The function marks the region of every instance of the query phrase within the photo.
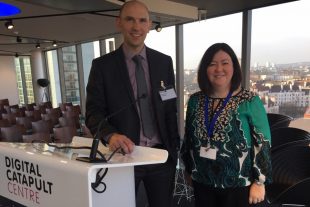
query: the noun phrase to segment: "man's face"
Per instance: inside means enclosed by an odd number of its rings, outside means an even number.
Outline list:
[[[124,7],[119,17],[116,22],[118,28],[122,33],[124,37],[124,44],[132,50],[138,52],[142,49],[144,45],[144,41],[148,32],[149,32],[151,26],[151,22],[149,19],[149,15],[147,10],[145,6],[139,2],[129,3],[126,7]]]

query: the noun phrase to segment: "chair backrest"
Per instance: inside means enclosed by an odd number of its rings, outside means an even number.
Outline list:
[[[51,113],[47,114],[41,114],[42,118],[42,120],[48,121],[46,120],[51,120],[52,124],[54,125],[52,126],[57,126],[59,123],[59,115],[55,113]]]
[[[46,114],[46,109],[47,107],[43,105],[37,105],[39,106],[34,106],[34,110],[36,110],[40,111],[41,114]]]
[[[53,133],[53,128],[54,126],[51,120],[40,120],[38,121],[30,123],[32,124],[32,129],[33,133],[46,133],[50,134]]]
[[[6,119],[0,119],[0,127],[7,127],[11,126],[10,122]]]
[[[9,114],[2,114],[2,118],[5,119],[9,120],[8,121],[11,125],[15,125],[16,123],[16,115],[11,113],[7,113]]]
[[[48,143],[52,142],[51,135],[50,137],[50,133],[33,133],[35,134],[27,135],[22,135],[23,142],[30,143],[34,141],[39,142],[46,142]]]
[[[44,106],[46,108],[53,108],[52,105],[51,101],[46,101],[48,102],[43,102],[39,103],[40,106]]]
[[[288,143],[300,140],[306,140],[306,139],[310,140],[310,133],[304,130],[298,128],[288,127],[284,127],[280,128],[277,128],[271,131],[271,149],[274,150],[275,150],[284,145]]]
[[[24,117],[25,115],[25,108],[12,108],[10,109],[12,114],[15,114],[16,117]]]
[[[46,108],[47,115],[48,114],[56,114],[54,115],[58,116],[58,118],[62,116],[62,112],[60,108],[58,107],[56,108]]]
[[[9,127],[6,127],[0,128],[1,130],[1,141],[10,142],[22,142],[22,135],[27,133],[24,127],[16,125],[13,126]]]
[[[32,130],[32,126],[31,119],[28,117],[16,117],[16,124],[21,125],[23,125],[26,129],[27,130]]]
[[[277,128],[284,127],[288,127],[290,123],[293,119],[292,117],[286,115],[280,114],[271,113],[267,113],[268,120],[271,131]]]
[[[309,177],[291,186],[284,191],[279,194],[274,201],[274,203],[281,204],[282,204],[283,207],[285,203],[286,204],[288,204],[284,206],[297,206],[302,207],[300,206],[309,207],[310,205],[309,193],[310,185],[310,177]]]
[[[63,127],[55,128],[53,129],[54,133],[54,141],[57,143],[71,143],[74,136],[78,135],[76,128],[74,127],[66,126],[68,127]]]
[[[66,106],[72,106],[73,105],[72,102],[68,102],[64,103],[59,103],[59,108],[60,106],[61,111],[66,111],[66,109],[67,111]]]
[[[73,111],[78,115],[82,114],[81,113],[81,110],[80,105],[73,105],[71,106],[66,106],[67,111]]]
[[[28,111],[33,111],[34,110],[34,106],[36,106],[36,104],[34,103],[30,103],[32,104],[25,104],[25,109]]]
[[[79,129],[80,127],[78,117],[60,117],[59,119],[59,123],[60,127],[70,126],[72,127],[76,127],[74,128]]]
[[[276,151],[271,151],[272,167],[272,171],[273,183],[269,185],[266,185],[266,190],[268,199],[273,203],[277,203],[280,195],[287,190],[293,186],[296,185],[306,179],[310,179],[310,150],[309,143],[310,145],[310,140],[300,140],[291,143],[280,149]]]
[[[30,110],[32,111],[26,110],[25,112],[25,116],[30,118],[32,122],[39,121],[37,120],[42,120],[41,112],[38,110]]]
[[[10,104],[9,105],[9,100],[7,99],[0,99],[0,103],[1,105],[5,105],[9,106]]]

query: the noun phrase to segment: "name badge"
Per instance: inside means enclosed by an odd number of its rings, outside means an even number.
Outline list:
[[[217,149],[216,148],[206,147],[200,147],[200,157],[207,158],[212,160],[216,160]]]
[[[172,99],[177,97],[174,88],[172,88],[168,89],[159,91],[160,96],[162,101],[164,101]]]

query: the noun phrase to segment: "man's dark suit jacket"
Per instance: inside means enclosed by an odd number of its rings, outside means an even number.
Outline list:
[[[126,135],[129,138],[137,145],[139,145],[140,137],[140,122],[133,90],[131,85],[123,51],[121,47],[115,51],[93,60],[87,87],[86,114],[86,124],[94,136],[97,132],[98,124],[102,121],[102,129],[98,130],[101,138],[115,132]],[[160,139],[174,161],[177,159],[177,150],[179,147],[179,137],[177,123],[177,114],[176,99],[171,99],[166,101],[162,101],[158,91],[161,90],[161,80],[167,86],[175,86],[173,66],[171,57],[146,47],[146,53],[149,66],[149,70],[151,86],[152,100],[156,123],[158,127]],[[105,119],[110,116],[107,120]]]

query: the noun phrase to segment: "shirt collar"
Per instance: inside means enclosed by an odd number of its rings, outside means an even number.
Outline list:
[[[140,55],[142,58],[143,59],[145,60],[146,58],[146,46],[144,45],[141,51],[137,54],[132,53],[123,43],[122,47],[126,60],[130,60],[136,55]]]

